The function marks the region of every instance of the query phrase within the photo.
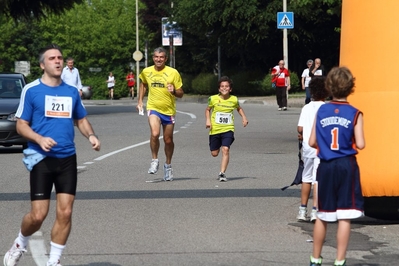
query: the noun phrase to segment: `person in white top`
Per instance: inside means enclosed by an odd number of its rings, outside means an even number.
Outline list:
[[[302,221],[308,221],[307,212],[307,207],[312,185],[313,183],[313,206],[310,218],[312,222],[316,220],[316,214],[318,206],[317,203],[317,191],[316,174],[317,168],[320,162],[319,158],[317,156],[317,151],[308,144],[316,114],[319,108],[324,102],[329,95],[329,93],[325,87],[325,77],[314,77],[309,84],[310,93],[312,97],[312,101],[308,104],[307,104],[302,108],[297,128],[298,134],[298,140],[302,142],[302,158],[304,163],[304,167],[302,175],[301,196],[301,203],[297,217],[297,220]]]
[[[313,63],[313,60],[309,59],[307,62],[307,68],[303,70],[301,84],[302,82],[302,90],[305,90],[306,96],[305,100],[305,104],[308,104],[311,100],[309,87],[309,83],[311,79],[310,75],[309,74],[309,70]]]
[[[108,77],[107,81],[106,81],[109,92],[109,97],[112,101],[114,95],[115,79],[112,72],[110,72]]]
[[[62,80],[69,85],[76,87],[79,92],[80,96],[82,96],[82,85],[80,77],[79,70],[75,67],[74,66],[74,60],[72,57],[68,57],[66,61],[67,66],[63,69],[61,76]]]

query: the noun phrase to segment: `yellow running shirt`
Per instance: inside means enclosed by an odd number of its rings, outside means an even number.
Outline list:
[[[151,66],[144,69],[139,76],[143,84],[147,84],[148,88],[148,98],[146,106],[147,110],[153,110],[165,115],[173,116],[176,112],[175,96],[169,92],[167,88],[167,84],[173,84],[175,89],[177,90],[182,88],[183,83],[180,75],[176,69],[166,66],[160,71],[155,70],[154,66]]]
[[[210,135],[218,134],[230,131],[234,131],[234,118],[233,111],[239,107],[238,97],[230,95],[230,97],[226,100],[222,99],[218,93],[217,95],[209,96],[208,101],[208,107],[212,108],[211,121],[211,126]]]

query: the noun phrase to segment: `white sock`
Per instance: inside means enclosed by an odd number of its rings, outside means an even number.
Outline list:
[[[20,231],[18,236],[15,241],[16,243],[20,245],[20,247],[25,248],[27,247],[30,237],[31,236],[26,236],[26,237],[22,235],[21,231]]]
[[[58,262],[60,259],[63,251],[65,247],[65,245],[63,245],[57,244],[51,241],[50,244],[51,246],[49,260],[48,262]]]
[[[152,159],[152,161],[156,162],[160,161],[157,159]]]

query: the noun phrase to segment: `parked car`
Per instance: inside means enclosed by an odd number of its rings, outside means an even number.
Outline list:
[[[22,137],[17,133],[16,128],[16,119],[15,115],[19,105],[21,93],[23,88],[27,82],[25,77],[23,74],[15,73],[10,73],[0,72],[0,146],[4,146],[8,147],[14,145],[22,145],[25,149],[27,146],[27,140]]]
[[[82,88],[82,94],[81,99],[89,99],[91,98],[93,93],[92,91],[92,87],[87,85],[83,85]]]

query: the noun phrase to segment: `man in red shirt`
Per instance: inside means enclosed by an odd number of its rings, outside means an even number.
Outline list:
[[[272,82],[276,82],[276,97],[279,111],[283,110],[286,111],[287,109],[287,91],[291,89],[290,80],[290,75],[289,70],[285,68],[285,64],[284,60],[280,60],[278,65],[273,68],[271,74],[272,78]]]

